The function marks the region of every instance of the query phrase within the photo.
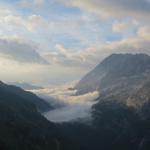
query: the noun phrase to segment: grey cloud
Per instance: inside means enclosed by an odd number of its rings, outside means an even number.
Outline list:
[[[44,64],[48,64],[48,62],[41,56],[40,55],[35,49],[34,46],[31,45],[26,43],[15,40],[12,40],[0,39],[0,52],[1,56],[5,57],[9,59],[12,59],[19,62],[26,63],[31,63]]]
[[[81,0],[83,1],[79,0],[74,1],[70,0],[69,1],[63,0],[59,0],[62,1],[67,5],[68,5],[81,8],[82,9],[87,10],[91,12],[96,12],[94,13],[100,14],[112,16],[112,15],[119,16],[128,16],[141,17],[145,18],[145,17],[149,18],[150,14],[150,2],[147,0]]]

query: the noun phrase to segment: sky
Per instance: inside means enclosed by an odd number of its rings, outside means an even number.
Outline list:
[[[150,54],[150,0],[31,0],[0,0],[0,80],[8,82],[26,82],[38,85],[60,85],[69,82],[78,80],[105,58],[112,53],[143,53]]]

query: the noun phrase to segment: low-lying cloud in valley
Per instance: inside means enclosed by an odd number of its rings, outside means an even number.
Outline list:
[[[56,88],[47,88],[39,90],[33,90],[32,92],[36,93],[39,96],[43,98],[48,102],[56,106],[56,109],[50,111],[44,114],[45,117],[49,120],[55,122],[65,122],[72,121],[80,119],[90,119],[91,115],[91,108],[93,104],[95,104],[96,101],[95,100],[99,95],[98,91],[90,92],[83,95],[75,95],[76,91],[76,90],[71,89],[69,84],[69,86],[67,85]]]

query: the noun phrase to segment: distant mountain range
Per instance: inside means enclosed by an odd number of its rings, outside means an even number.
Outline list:
[[[12,85],[18,86],[19,87],[25,90],[34,90],[43,89],[43,87],[34,85],[28,83],[20,82],[7,82],[7,84]]]

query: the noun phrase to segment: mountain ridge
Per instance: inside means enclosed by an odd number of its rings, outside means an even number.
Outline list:
[[[6,91],[11,94],[13,94],[24,99],[26,99],[26,101],[27,101],[34,104],[36,107],[38,111],[42,112],[47,111],[51,109],[53,109],[53,107],[48,103],[34,94],[28,91],[26,91],[22,89],[19,87],[12,85],[8,85],[4,83],[1,81],[0,82],[0,90]]]
[[[125,79],[129,80],[130,79],[133,83],[133,80],[135,80],[134,82],[135,86],[139,81],[141,82],[146,79],[150,71],[150,56],[149,56],[145,54],[112,54],[106,58],[91,71],[84,76],[77,84],[75,87],[77,90],[78,91],[77,94],[82,94],[88,92],[90,92],[96,90],[100,91],[105,89],[109,89],[112,85],[116,85],[116,82],[119,82],[118,83],[122,81],[125,83]],[[122,84],[124,83],[119,83]]]

